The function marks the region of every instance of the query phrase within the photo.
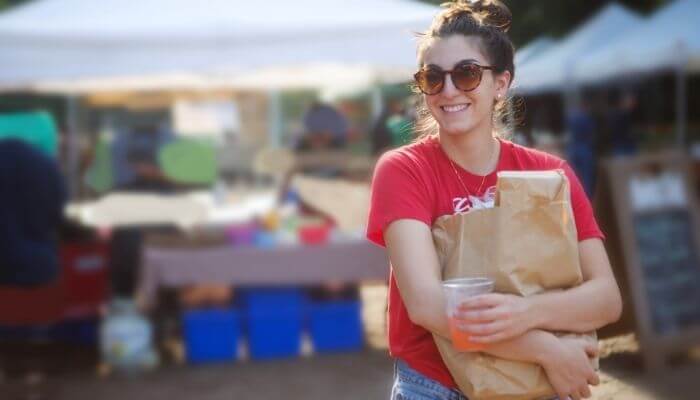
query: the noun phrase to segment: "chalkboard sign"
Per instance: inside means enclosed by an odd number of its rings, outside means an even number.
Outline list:
[[[636,331],[647,368],[658,369],[664,367],[667,356],[675,352],[686,350],[700,343],[700,219],[697,196],[689,160],[681,153],[666,153],[639,157],[607,160],[604,164],[605,175],[597,203],[599,207],[607,205],[607,218],[603,218],[603,225],[611,233],[612,243],[606,243],[616,275],[627,299],[626,310],[633,308]]]
[[[633,217],[635,236],[639,252],[640,264],[645,284],[646,296],[650,308],[652,325],[655,332],[662,335],[677,333],[693,326],[700,326],[700,264],[694,243],[696,234],[692,226],[692,218],[687,209],[672,209],[638,214]]]

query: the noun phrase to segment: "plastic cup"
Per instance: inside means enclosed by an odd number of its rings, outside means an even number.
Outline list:
[[[454,317],[461,303],[471,297],[492,292],[494,285],[493,279],[485,278],[463,278],[444,281],[442,285],[446,300],[447,313],[452,343],[454,348],[460,351],[476,351],[484,349],[484,344],[470,342],[469,334],[459,329],[458,324],[464,320],[458,320]]]

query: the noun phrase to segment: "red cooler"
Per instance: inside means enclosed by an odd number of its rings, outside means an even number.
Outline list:
[[[64,316],[68,318],[79,318],[97,315],[99,308],[107,302],[109,295],[109,271],[108,267],[109,247],[106,242],[89,242],[85,243],[64,243],[61,247],[61,260],[64,280],[65,300]]]

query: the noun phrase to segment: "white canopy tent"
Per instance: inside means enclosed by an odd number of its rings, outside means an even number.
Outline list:
[[[45,80],[25,86],[26,91],[38,93],[72,94],[76,95],[98,93],[143,92],[164,90],[181,91],[250,90],[275,90],[320,89],[329,88],[336,91],[364,89],[378,83],[393,84],[409,81],[416,67],[387,67],[364,65],[346,65],[327,63],[319,64],[303,64],[288,66],[258,68],[253,72],[249,72],[232,69],[221,71],[214,70],[196,73],[180,72],[123,76],[112,76],[93,78]]]
[[[141,0],[135,3],[116,0],[87,1],[83,0],[36,0],[0,14],[0,90],[33,90],[71,95],[69,102],[69,132],[76,133],[77,96],[96,91],[180,89],[205,89],[213,87],[253,87],[272,91],[269,114],[271,141],[277,142],[280,135],[278,89],[303,85],[309,86],[361,84],[410,79],[408,72],[416,67],[414,34],[427,28],[439,8],[413,0],[270,0],[263,2],[232,0],[209,0],[199,3],[188,0]],[[69,160],[70,180],[74,182],[77,159],[73,148]]]
[[[693,71],[700,71],[700,0],[676,0],[653,14],[647,22],[625,33],[605,47],[581,59],[575,70],[574,75],[577,80],[584,82],[594,82],[633,72],[647,72],[664,69],[671,69],[681,66]]]
[[[643,74],[663,70],[673,71],[676,75],[676,145],[682,146],[685,141],[687,122],[687,106],[686,77],[687,73],[700,71],[700,24],[698,20],[700,13],[700,0],[677,0],[655,13],[647,22],[621,36],[607,47],[581,60],[574,73],[577,80],[586,83],[608,80],[622,75]]]
[[[615,3],[611,3],[576,30],[558,43],[521,66],[516,65],[515,90],[524,94],[567,89],[572,83],[571,79],[574,66],[581,57],[600,47],[605,45],[613,38],[639,26],[643,20],[640,16]]]
[[[538,55],[549,49],[557,43],[553,38],[547,36],[543,36],[532,41],[520,49],[516,52],[514,61],[516,66],[520,68],[528,61],[532,60],[534,58]]]
[[[294,1],[274,0],[261,3],[230,0],[212,0],[199,4],[186,0],[144,0],[128,3],[118,0],[87,2],[83,0],[39,0],[0,14],[0,59],[4,60],[0,73],[0,87],[6,89],[21,89],[52,82],[121,77],[188,74],[224,70],[239,76],[257,71],[261,68],[270,69],[293,66],[335,64],[404,69],[415,66],[415,45],[412,33],[426,29],[438,8],[412,0],[300,0]]]

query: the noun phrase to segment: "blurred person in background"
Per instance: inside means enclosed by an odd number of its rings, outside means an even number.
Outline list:
[[[114,176],[114,189],[118,191],[127,191],[165,193],[172,193],[176,187],[164,174],[158,162],[158,154],[160,149],[172,141],[174,136],[167,127],[154,124],[145,124],[120,132],[116,136],[112,145],[112,157]],[[132,296],[135,289],[143,245],[143,229],[139,227],[122,227],[114,229],[111,235],[112,244],[110,258],[112,288],[116,296]]]
[[[66,189],[57,162],[44,153],[21,140],[11,139],[0,140],[0,230],[0,286],[36,286],[50,283],[57,279],[59,272],[58,240],[57,233],[63,219],[62,215],[67,199]]]
[[[332,105],[318,101],[312,103],[303,117],[304,132],[295,149],[298,153],[319,153],[344,150],[347,146],[350,132],[350,125],[345,115]],[[337,282],[329,282],[322,285],[309,288],[309,295],[315,300],[346,299],[355,299],[359,296],[356,285]],[[343,167],[334,162],[329,164],[321,162],[308,166],[297,171],[303,174],[323,178],[342,178],[344,174]],[[316,216],[324,219],[329,224],[333,223],[331,218],[320,211],[309,206],[305,202],[298,200],[301,214],[307,216]],[[286,179],[282,192],[287,194],[289,187],[290,174]]]
[[[332,105],[317,101],[312,103],[303,117],[303,133],[293,149],[303,159],[305,154],[311,156],[340,151],[346,149],[349,130],[349,124],[346,117]],[[323,178],[336,178],[342,176],[344,170],[336,163],[322,157],[322,161],[312,162],[295,171],[301,173]],[[285,193],[288,182],[283,185]],[[292,179],[289,175],[286,180]]]
[[[319,102],[314,102],[309,108],[303,118],[304,132],[299,142],[297,143],[296,150],[302,152],[341,149],[346,145],[349,126],[347,119],[335,108],[331,105]]]
[[[595,346],[577,340],[559,339],[551,331],[585,332],[597,329],[618,319],[621,312],[621,299],[590,203],[571,167],[559,158],[500,139],[500,113],[507,109],[507,94],[515,73],[512,44],[507,34],[512,14],[501,2],[493,0],[447,2],[446,9],[436,16],[428,32],[421,36],[418,51],[420,70],[414,75],[426,107],[420,111],[418,125],[424,135],[414,143],[385,153],[377,163],[373,180],[366,238],[386,248],[391,262],[388,316],[390,354],[396,359],[392,399],[465,399],[443,361],[432,336],[450,337],[441,283],[441,269],[430,228],[437,218],[468,211],[476,198],[482,205],[492,199],[498,171],[563,169],[569,179],[584,282],[576,288],[524,298],[496,293],[474,298],[465,308],[463,330],[476,342],[486,346],[484,351],[502,358],[540,364],[560,398],[578,399],[591,397],[589,385],[600,382],[588,359],[598,351]]]
[[[637,106],[637,96],[632,92],[623,92],[625,93],[614,92],[608,112],[606,116],[606,123],[608,130],[608,137],[611,155],[616,156],[626,156],[636,154],[638,145],[637,138],[634,134],[633,129],[633,116]]]
[[[594,151],[596,124],[587,98],[583,97],[575,100],[573,106],[568,110],[566,115],[567,143],[567,157],[579,177],[588,196],[592,195],[594,186],[595,170],[595,162]]]
[[[392,98],[387,101],[384,109],[375,123],[371,133],[373,152],[376,156],[387,150],[401,146],[409,143],[413,138],[414,133],[413,128],[414,120],[401,100],[396,98]]]
[[[158,151],[174,139],[174,135],[165,126],[147,125],[139,125],[132,129],[125,130],[116,135],[112,147],[112,154],[115,188],[121,191],[142,191],[169,192],[173,190],[174,186],[163,173],[158,162]]]
[[[0,326],[9,328],[10,336],[0,339],[0,384],[5,374],[12,381],[15,376],[20,377],[33,398],[41,398],[43,375],[42,341],[36,341],[32,334],[31,327],[43,328],[60,317],[62,310],[61,266],[59,252],[58,234],[63,222],[63,210],[67,200],[67,192],[57,161],[38,148],[20,139],[2,139],[0,144]],[[13,394],[2,392],[8,396]]]

